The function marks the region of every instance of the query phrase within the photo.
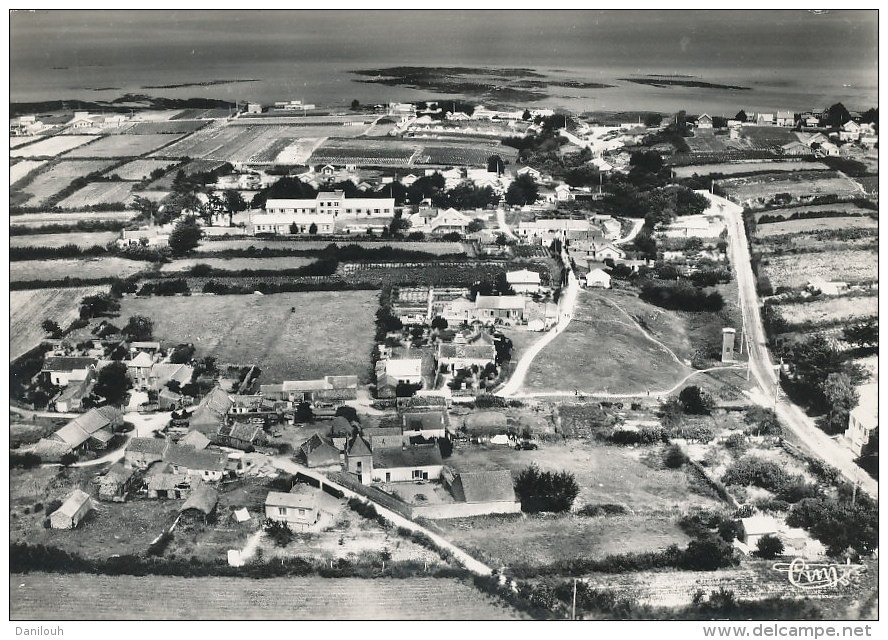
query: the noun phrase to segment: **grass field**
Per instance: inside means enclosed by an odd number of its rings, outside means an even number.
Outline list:
[[[787,128],[768,126],[742,126],[740,132],[741,136],[749,140],[752,145],[758,147],[766,147],[781,146],[792,142],[796,142],[800,139],[791,129]]]
[[[126,203],[131,196],[132,183],[126,182],[95,182],[88,184],[71,195],[59,202],[58,206],[64,208],[80,208],[98,204],[113,203]]]
[[[116,232],[71,232],[69,233],[24,235],[25,236],[10,236],[9,241],[9,247],[16,247],[36,246],[43,247],[59,247],[70,244],[83,248],[91,247],[95,245],[105,246],[109,242],[121,236]]]
[[[191,120],[165,120],[167,121],[141,122],[135,124],[126,130],[127,135],[185,134],[192,133],[202,128],[208,124],[207,121]]]
[[[88,158],[92,157],[105,158],[119,158],[140,156],[172,142],[181,137],[181,134],[163,134],[133,135],[121,134],[103,137],[87,147],[73,150],[67,154],[66,158]]]
[[[761,260],[761,268],[768,277],[774,287],[785,286],[792,288],[804,287],[809,281],[820,279],[827,281],[841,281],[852,283],[874,281],[878,279],[878,257],[875,251],[859,250],[841,250],[791,255],[771,255]]]
[[[10,618],[18,620],[77,620],[81,619],[122,620],[189,620],[250,619],[283,620],[464,619],[468,620],[521,619],[523,615],[459,580],[438,578],[378,579],[277,578],[262,580],[222,578],[194,578],[111,576],[30,573],[10,576]]]
[[[878,296],[857,296],[852,298],[838,297],[827,297],[808,302],[778,305],[778,309],[783,319],[792,324],[799,324],[805,322],[811,322],[815,325],[830,324],[838,321],[878,315]]]
[[[710,164],[678,167],[674,167],[674,173],[677,178],[683,178],[695,175],[704,176],[710,174],[718,174],[727,175],[748,173],[764,171],[771,171],[824,170],[828,168],[821,163],[800,161],[781,161],[777,162],[745,162]]]
[[[40,173],[29,183],[20,190],[31,196],[26,206],[37,206],[48,198],[70,185],[75,178],[83,177],[91,173],[106,170],[113,162],[108,160],[101,160],[95,161],[86,160],[82,161],[62,161]]]
[[[10,315],[9,325],[10,331],[10,359],[13,360],[39,344],[46,335],[40,325],[44,319],[52,319],[64,328],[79,317],[80,300],[84,297],[107,291],[107,286],[94,287],[9,291]]]
[[[40,136],[10,136],[9,139],[9,143],[10,149],[12,149],[34,142],[40,138]]]
[[[706,153],[726,151],[727,147],[725,143],[726,137],[713,135],[695,135],[695,136],[684,139],[691,152]]]
[[[244,270],[279,270],[294,269],[315,262],[314,258],[291,257],[251,258],[246,257],[242,258],[191,258],[178,260],[162,265],[161,272],[177,272],[186,271],[196,264],[204,264],[216,269],[235,271]]]
[[[262,371],[261,382],[268,383],[286,380],[316,378],[325,375],[358,375],[364,383],[368,380],[370,352],[374,333],[374,318],[378,304],[378,293],[374,291],[343,291],[337,292],[286,293],[263,296],[247,295],[128,299],[122,301],[120,316],[126,318],[135,315],[146,315],[154,320],[154,335],[158,339],[175,343],[194,342],[199,357],[213,355],[221,362],[259,365]]]
[[[44,226],[52,224],[68,224],[75,223],[79,220],[110,220],[129,221],[138,212],[130,210],[124,211],[98,212],[66,212],[62,213],[52,212],[12,215],[9,220],[10,225],[39,226]]]
[[[833,194],[843,197],[850,197],[861,195],[860,188],[851,180],[833,171],[804,171],[800,172],[783,173],[777,172],[741,178],[731,178],[720,181],[720,185],[732,198],[741,203],[761,203],[768,202],[779,194],[788,194],[794,198]]]
[[[54,157],[92,141],[96,140],[97,136],[85,135],[60,135],[47,138],[26,146],[13,148],[10,151],[10,157]]]
[[[523,391],[550,391],[578,389],[585,392],[603,392],[620,394],[652,392],[669,388],[690,371],[688,367],[675,361],[664,347],[648,339],[636,324],[606,301],[608,295],[588,291],[580,293],[573,319],[567,329],[542,351],[533,362],[525,379]],[[681,322],[664,322],[661,328],[672,333],[667,343],[684,343]],[[661,317],[665,312],[650,305],[645,305],[652,316]],[[626,309],[631,315],[637,312]]]
[[[23,160],[15,164],[14,164],[9,167],[9,173],[10,185],[14,184],[26,176],[30,172],[45,164],[46,160]]]
[[[865,216],[873,213],[872,210],[863,208],[852,202],[839,202],[839,203],[816,205],[807,205],[795,207],[778,208],[753,214],[757,220],[763,216],[779,216],[787,218],[795,213],[810,212],[840,211],[845,212],[850,216],[855,216],[860,215]]]
[[[814,218],[790,220],[783,222],[776,222],[757,225],[755,234],[758,239],[786,234],[799,234],[825,230],[856,229],[878,229],[878,221],[873,218],[861,216]]]
[[[10,280],[14,282],[37,280],[60,280],[66,277],[75,277],[84,279],[116,276],[124,278],[150,267],[150,263],[115,257],[48,260],[34,260],[16,261],[10,263]]]
[[[175,162],[160,160],[140,159],[128,163],[118,168],[114,169],[112,173],[118,175],[122,180],[140,181],[149,177],[151,172],[158,169],[166,169],[167,167],[174,166]]]

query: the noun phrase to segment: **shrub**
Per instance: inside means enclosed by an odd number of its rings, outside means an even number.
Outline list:
[[[682,566],[687,569],[696,570],[713,570],[734,565],[738,563],[734,557],[732,545],[718,536],[709,536],[703,538],[692,540],[688,545],[682,556]]]
[[[532,465],[520,472],[515,482],[515,490],[521,501],[521,510],[528,513],[547,512],[560,512],[569,511],[580,490],[573,474],[566,472],[541,472],[536,465]]]
[[[681,447],[676,444],[671,444],[666,449],[664,456],[664,463],[667,468],[674,469],[680,468],[688,461],[688,457],[681,448]]]
[[[625,445],[644,444],[653,444],[659,442],[667,442],[667,436],[665,430],[659,427],[645,427],[638,430],[626,430],[617,428],[610,436],[609,440],[615,444]]]
[[[49,501],[46,505],[45,509],[47,514],[51,514],[58,510],[62,505],[62,501],[57,499]]]
[[[31,469],[38,466],[42,463],[40,456],[32,452],[21,453],[10,452],[10,467],[15,468]]]
[[[60,457],[60,462],[63,466],[67,467],[77,462],[78,458],[77,454],[73,452],[67,452]]]
[[[745,432],[750,435],[767,436],[778,436],[782,435],[782,430],[777,415],[773,410],[757,406],[752,406],[745,413],[744,420],[749,426]]]
[[[772,559],[784,552],[784,544],[780,539],[769,534],[763,536],[757,541],[756,548],[756,555],[764,559]]]
[[[295,535],[286,523],[271,519],[265,521],[264,530],[278,547],[286,547],[294,539]]]
[[[354,511],[363,517],[369,519],[375,519],[379,516],[374,505],[354,497],[348,500],[347,505]],[[402,528],[398,528],[399,535],[410,536],[412,532],[408,529],[404,529],[404,534],[400,533]]]
[[[743,453],[746,449],[746,439],[743,433],[733,433],[725,440],[724,445],[727,449],[731,450],[736,453]]]
[[[685,281],[669,282],[657,282],[647,281],[642,286],[640,295],[641,299],[666,309],[689,311],[719,311],[725,306],[721,294],[717,292],[707,293],[703,290]]]
[[[683,388],[679,394],[679,400],[685,413],[697,415],[709,415],[714,405],[712,398],[697,386],[694,385]]]
[[[590,517],[607,516],[624,515],[629,513],[629,511],[625,506],[618,504],[591,504],[585,505],[578,510],[576,514],[583,516]]]

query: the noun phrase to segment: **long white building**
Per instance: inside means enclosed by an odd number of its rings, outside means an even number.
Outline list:
[[[337,221],[342,226],[359,225],[365,220],[369,226],[380,219],[391,219],[395,212],[394,199],[374,198],[346,198],[343,191],[319,192],[315,199],[270,199],[266,202],[265,211],[251,215],[248,233],[254,235],[264,233],[275,234],[310,233],[312,225],[316,225],[316,234],[329,234],[335,232]]]

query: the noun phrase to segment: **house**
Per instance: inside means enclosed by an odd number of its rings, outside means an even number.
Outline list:
[[[173,473],[184,473],[194,479],[200,479],[208,482],[221,480],[226,472],[228,459],[224,453],[201,450],[197,450],[192,447],[178,444],[169,444],[161,461],[167,464]]]
[[[402,435],[405,437],[442,438],[446,436],[447,428],[449,424],[449,418],[446,411],[430,411],[428,412],[407,412],[402,415]]]
[[[604,245],[592,244],[591,257],[596,261],[602,262],[607,259],[614,260],[623,260],[626,256],[625,251],[612,244],[602,244]]]
[[[210,438],[217,433],[220,425],[225,419],[232,404],[229,394],[217,386],[208,393],[201,401],[189,419],[189,425],[191,429],[200,431]]]
[[[516,324],[524,319],[526,298],[519,295],[495,296],[487,296],[478,294],[475,303],[474,318],[490,324],[499,321],[506,325]]]
[[[742,541],[751,548],[755,548],[759,540],[766,535],[776,536],[784,525],[779,519],[771,516],[758,514],[750,517],[741,519],[744,533]]]
[[[49,516],[51,529],[72,529],[78,526],[88,512],[93,509],[92,503],[89,495],[79,489],[75,489],[67,498],[60,508]]]
[[[470,345],[462,335],[458,334],[452,343],[439,343],[436,356],[439,368],[447,367],[451,373],[476,366],[483,370],[489,364],[496,363],[496,350],[492,340],[480,339]]]
[[[463,295],[453,300],[446,302],[441,309],[440,316],[444,318],[448,323],[448,325],[453,325],[457,326],[462,324],[471,322],[474,316],[475,307],[475,303]]]
[[[539,219],[532,221],[520,221],[515,231],[515,235],[524,240],[534,243],[549,245],[555,238],[562,239],[567,238],[576,233],[585,234],[589,233],[592,229],[591,223],[586,219],[578,219],[556,218],[554,219]],[[597,233],[601,231],[596,228]]]
[[[781,154],[789,156],[802,156],[809,155],[811,152],[808,146],[800,141],[793,141],[781,146]]]
[[[127,464],[139,468],[146,468],[152,464],[162,460],[170,444],[169,440],[160,438],[140,437],[134,437],[127,443],[124,454],[124,459]]]
[[[455,232],[464,235],[471,220],[469,217],[452,208],[450,208],[440,213],[426,224],[430,233],[434,235],[443,235]]]
[[[400,448],[406,444],[409,444],[409,436],[405,439],[402,429],[398,427],[375,427],[373,428],[367,428],[362,430],[362,435],[369,443],[371,450],[375,450],[381,448]]]
[[[705,113],[697,118],[696,125],[697,129],[713,129],[713,121],[712,117]]]
[[[81,410],[83,399],[88,397],[95,383],[96,376],[94,370],[90,370],[86,378],[81,381],[71,381],[60,393],[53,402],[56,411],[64,413]]]
[[[848,426],[844,434],[846,444],[856,456],[860,456],[863,448],[869,441],[871,435],[878,427],[878,383],[858,386],[859,400],[857,406],[850,411]]]
[[[330,440],[316,433],[310,438],[301,444],[296,455],[300,462],[309,467],[321,467],[335,465],[339,465],[340,461],[340,451]]]
[[[372,452],[371,465],[372,480],[376,482],[410,482],[418,480],[436,480],[440,478],[443,462],[437,444],[432,444],[404,447],[400,449],[392,448],[386,448],[378,449]]]
[[[791,111],[780,111],[778,110],[776,114],[776,125],[780,127],[787,127],[792,128],[795,124],[795,114]]]
[[[184,473],[174,473],[168,470],[168,466],[162,463],[157,463],[146,471],[145,484],[148,498],[155,499],[184,499],[188,497],[191,491],[192,485],[192,478]]]
[[[421,351],[417,350],[415,355],[397,358],[388,358],[377,362],[377,386],[388,386],[395,387],[399,384],[406,384],[417,385],[422,383],[422,368],[423,356]]]
[[[391,198],[348,198],[343,191],[320,191],[314,199],[269,199],[266,203],[264,212],[251,214],[247,227],[248,235],[267,234],[281,235],[298,234],[330,234],[334,232],[335,224],[340,217],[351,219],[362,219],[364,228],[372,218],[392,218],[395,213],[395,201]]]
[[[214,518],[218,501],[218,494],[215,489],[204,484],[199,484],[193,488],[189,496],[179,510],[179,523],[184,525],[201,523],[205,524]]]
[[[149,370],[146,388],[159,391],[164,388],[168,383],[173,382],[177,383],[180,387],[186,385],[191,381],[193,374],[193,368],[186,364],[154,363]]]
[[[125,500],[126,494],[133,488],[135,477],[135,470],[118,462],[112,465],[105,474],[99,481],[99,490],[98,495],[100,500],[121,502]]]
[[[541,172],[529,166],[525,166],[517,170],[516,173],[517,176],[530,175],[534,181],[539,182],[542,176]]]
[[[179,440],[179,445],[188,446],[198,450],[206,449],[211,442],[204,434],[199,431],[193,430],[187,433],[185,437]]]
[[[758,113],[755,121],[756,125],[773,125],[774,123],[775,117],[773,113]]]
[[[554,188],[556,202],[564,202],[573,201],[575,197],[571,189],[568,185],[564,184],[559,184]]]
[[[138,351],[135,356],[126,362],[127,373],[135,389],[145,389],[149,388],[149,381],[151,377],[151,370],[154,364],[154,359],[147,351]]]
[[[486,503],[501,503],[512,506],[515,512],[520,511],[520,503],[516,498],[511,472],[506,469],[501,469],[467,472],[457,472],[449,467],[445,467],[441,477],[444,484],[456,501],[473,504]]]
[[[260,425],[249,423],[234,422],[233,424],[224,424],[220,425],[217,432],[212,439],[212,442],[217,445],[239,449],[245,451],[252,451],[254,447],[264,445],[267,441],[264,430]]]
[[[371,480],[373,467],[373,454],[370,446],[364,438],[360,435],[356,435],[347,448],[345,456],[345,467],[347,472],[357,475],[362,484],[369,484]]]
[[[316,380],[288,381],[278,384],[260,385],[260,393],[270,400],[283,401],[291,403],[300,403],[304,402],[315,403],[321,402],[339,404],[344,401],[357,399],[358,376],[350,375],[342,375],[340,376],[329,376]]]
[[[85,449],[100,450],[104,449],[113,437],[114,430],[123,424],[123,413],[115,407],[106,406],[92,409],[86,413],[72,420],[47,439],[63,445],[67,451],[80,451]]]
[[[596,268],[585,275],[585,286],[592,288],[603,288],[607,289],[611,288],[611,277],[607,272],[600,268]]]
[[[832,143],[827,141],[820,144],[819,153],[824,156],[828,156],[832,157],[840,155],[840,151],[838,146]]]
[[[861,126],[852,120],[842,125],[841,129],[839,133],[840,140],[845,141],[856,141],[860,139],[862,128]]]
[[[540,273],[525,269],[508,272],[506,274],[507,282],[516,293],[535,293],[539,292],[541,284]]]
[[[50,356],[45,359],[40,373],[51,385],[64,387],[73,382],[83,382],[90,374],[95,372],[98,360],[91,357],[78,357]]]
[[[249,102],[247,106],[246,112],[252,114],[262,114],[262,103]]]
[[[321,516],[319,491],[309,485],[296,483],[288,493],[272,491],[268,493],[265,503],[265,514],[267,519],[284,523],[292,530],[306,530],[318,522]]]

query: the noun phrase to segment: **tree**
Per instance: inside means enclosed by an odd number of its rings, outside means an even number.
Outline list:
[[[688,460],[687,456],[681,448],[681,447],[676,444],[671,444],[666,449],[664,457],[664,463],[667,468],[674,469],[679,468],[685,464]]]
[[[389,226],[389,230],[392,235],[399,235],[407,231],[411,226],[411,221],[399,216],[394,218],[393,218]]]
[[[526,108],[522,115],[522,120],[527,121],[531,120],[532,116],[531,112],[527,109]]]
[[[448,323],[446,319],[440,316],[436,316],[431,323],[431,328],[438,330],[444,330],[448,328]]]
[[[829,127],[837,128],[851,120],[850,114],[841,102],[839,102],[829,107],[826,113],[826,120]]]
[[[655,174],[659,172],[663,166],[663,160],[661,155],[655,151],[635,151],[630,157],[630,168]]]
[[[441,438],[437,438],[437,442],[442,459],[447,459],[452,455],[453,449],[453,445],[450,439],[446,437]]]
[[[310,404],[306,402],[302,402],[297,405],[294,415],[294,422],[305,423],[313,421],[314,415]]]
[[[348,405],[342,405],[336,409],[335,416],[340,418],[340,416],[346,418],[350,422],[359,422],[357,411],[355,408]]]
[[[114,315],[120,308],[120,304],[118,300],[107,294],[98,294],[84,297],[81,301],[80,314],[80,319],[87,319],[100,316],[107,316]]]
[[[745,123],[748,119],[748,117],[745,111],[741,110],[736,114],[734,119],[740,121],[738,122]]]
[[[711,411],[714,405],[712,398],[697,386],[694,385],[683,388],[679,395],[679,400],[685,413],[696,415],[708,415]]]
[[[712,535],[692,540],[683,553],[683,566],[688,569],[695,570],[709,571],[733,565],[736,561],[733,556],[733,546],[718,536]]]
[[[778,436],[782,435],[782,428],[775,412],[771,409],[754,405],[746,411],[744,419],[749,426],[745,432],[750,435],[767,436]]]
[[[879,460],[879,432],[878,427],[872,431],[868,440],[861,449],[861,455],[856,461],[865,471],[878,480]]]
[[[466,228],[468,233],[475,233],[485,228],[485,222],[478,218],[473,218],[468,224]]]
[[[766,534],[757,540],[756,549],[756,555],[761,558],[766,559],[772,559],[784,552],[784,545],[782,541],[774,535]]]
[[[529,513],[548,512],[562,512],[569,511],[580,490],[573,474],[563,471],[558,473],[552,472],[541,472],[536,465],[532,465],[520,472],[515,482],[515,492],[520,497],[522,511]]]
[[[498,155],[491,155],[487,160],[487,171],[491,173],[497,173],[498,175],[502,175],[504,171],[505,167],[502,158]]]
[[[845,327],[844,326],[842,334],[845,341],[862,348],[863,347],[875,346],[878,342],[878,321],[874,317]]]
[[[78,461],[78,457],[77,453],[72,452],[67,452],[60,457],[60,463],[65,467],[69,467]]]
[[[351,110],[355,111],[359,110],[360,106],[360,102],[356,99],[353,99],[350,106]]]
[[[129,206],[139,212],[138,218],[143,219],[150,223],[156,223],[157,221],[159,210],[157,203],[144,197],[136,195]]]
[[[659,126],[662,122],[663,118],[662,114],[658,113],[647,113],[644,118],[644,123],[646,127],[655,127]]]
[[[265,522],[264,530],[274,542],[277,547],[286,547],[294,539],[295,535],[285,522],[270,519]]]
[[[518,205],[522,206],[534,203],[538,196],[538,186],[530,174],[523,174],[516,179],[509,187],[506,194],[506,202],[511,205]]]
[[[54,338],[60,338],[63,332],[61,328],[58,323],[53,320],[49,319],[45,319],[42,323],[42,330]]]
[[[126,364],[120,361],[115,361],[105,366],[99,371],[96,383],[93,390],[93,395],[103,397],[109,405],[119,406],[123,404],[128,391],[132,385],[128,376]]]
[[[312,222],[309,227],[309,235],[313,235],[317,234],[318,230],[317,224],[314,222]]]
[[[178,222],[170,234],[168,243],[172,251],[175,255],[181,255],[186,253],[197,247],[200,240],[204,233],[192,215],[186,218]]]
[[[223,192],[224,200],[224,206],[231,214],[241,212],[247,209],[247,204],[240,192],[234,189],[228,189]]]
[[[128,322],[122,330],[122,333],[131,341],[150,341],[153,336],[153,323],[151,319],[140,315],[136,315],[129,318]]]
[[[826,421],[828,433],[833,434],[843,433],[847,429],[849,416],[851,409],[856,406],[859,399],[859,395],[852,383],[850,377],[844,373],[830,373],[823,384],[823,393],[829,407]]]

